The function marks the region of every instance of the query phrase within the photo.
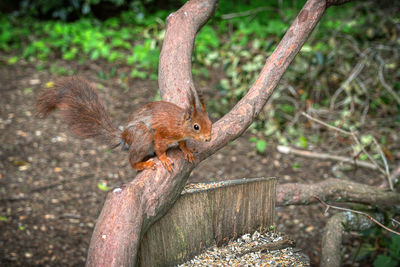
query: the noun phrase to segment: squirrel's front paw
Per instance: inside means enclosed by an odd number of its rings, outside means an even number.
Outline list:
[[[172,171],[173,167],[173,163],[171,159],[170,159],[165,155],[161,155],[159,158],[160,162],[161,160],[162,165],[168,169],[168,171]]]
[[[193,156],[194,149],[192,149],[186,146],[181,146],[181,149],[184,154],[185,159],[192,163],[194,160],[194,154]]]
[[[188,151],[182,151],[184,152],[184,156],[186,160],[188,160],[191,164],[194,160],[194,156],[193,154],[194,150],[190,149],[186,150]]]

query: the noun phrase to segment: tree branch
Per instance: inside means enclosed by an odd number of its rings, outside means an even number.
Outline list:
[[[212,142],[197,145],[202,160],[216,151],[241,135],[258,115],[269,98],[286,70],[307,39],[310,34],[324,13],[326,5],[324,0],[308,0],[272,54],[268,58],[265,65],[257,79],[248,92],[229,113],[213,125]]]
[[[396,212],[400,212],[400,194],[392,192],[379,188],[354,182],[332,178],[315,184],[304,184],[290,183],[278,185],[277,190],[277,205],[302,205],[316,202],[315,196],[326,201],[359,203],[376,206],[388,210],[395,210]]]
[[[174,168],[172,172],[168,172],[156,158],[156,170],[146,170],[139,173],[132,182],[112,191],[108,195],[92,236],[86,266],[132,266],[136,264],[138,248],[142,237],[150,225],[160,218],[175,202],[183,188],[191,171],[195,165],[187,162],[180,151],[172,150],[167,153],[174,163]],[[159,62],[159,84],[163,99],[184,107],[188,101],[186,92],[193,84],[191,73],[191,58],[193,47],[194,37],[204,23],[211,17],[215,10],[217,1],[213,0],[204,1],[198,0],[190,0],[182,8],[168,17],[166,34]]]
[[[327,267],[337,267],[341,266],[341,250],[342,244],[343,234],[345,230],[350,231],[359,231],[369,229],[375,225],[372,221],[365,217],[359,214],[353,214],[350,212],[342,212],[336,214],[329,219],[327,224],[324,230],[321,247],[321,259],[320,266]]]
[[[353,213],[360,215],[362,215],[366,217],[373,222],[382,228],[392,233],[400,236],[400,233],[389,228],[384,225],[376,219],[374,218],[370,215],[368,213],[356,210],[335,206],[328,204],[317,197],[315,197],[319,202],[327,207],[327,209],[326,211],[330,208],[348,212]],[[366,229],[362,229],[360,230],[364,230]]]
[[[193,168],[201,161],[243,133],[259,113],[292,60],[298,52],[324,12],[326,4],[324,0],[308,0],[304,7],[274,52],[268,59],[259,77],[247,94],[230,112],[214,125],[212,137],[213,141],[207,144],[197,144],[194,164],[188,162],[183,158],[183,153],[175,149],[168,151],[168,155],[174,163],[174,168],[172,172],[168,172],[156,158],[156,169],[140,172],[133,181],[109,193],[93,233],[88,253],[87,266],[133,266],[136,262],[138,249],[141,238],[148,228],[170,208],[179,196]],[[191,61],[194,39],[196,34],[204,23],[211,17],[215,10],[217,0],[190,0],[179,10],[167,17],[167,28],[159,64],[159,86],[163,100],[169,101],[183,107],[188,105],[187,93],[190,88],[194,88],[191,71]]]
[[[200,29],[214,13],[216,9],[218,1],[214,0],[203,1],[198,0],[189,1],[177,11],[171,14],[167,17],[166,32],[160,57],[159,66],[159,86],[162,100],[174,103],[184,108],[189,105],[187,96],[187,92],[194,88],[191,65],[192,61],[192,54],[194,42],[197,33]]]
[[[325,160],[331,160],[338,161],[341,163],[347,163],[352,164],[356,166],[363,167],[375,170],[377,170],[377,166],[373,164],[365,161],[363,161],[353,158],[341,156],[328,154],[329,153],[322,153],[304,150],[302,150],[287,146],[278,145],[277,148],[278,152],[285,154],[292,154],[301,156],[309,158],[313,158]]]

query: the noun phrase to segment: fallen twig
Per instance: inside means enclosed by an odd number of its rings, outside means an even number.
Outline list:
[[[392,87],[391,87],[387,84],[383,74],[384,67],[385,63],[383,59],[378,54],[377,58],[380,63],[378,74],[379,79],[382,85],[394,98],[399,105],[400,105],[400,96],[394,91]]]
[[[387,174],[388,173],[384,170],[382,168],[371,155],[367,152],[365,148],[361,143],[356,133],[354,132],[350,132],[339,128],[328,124],[318,119],[314,118],[308,114],[304,112],[302,112],[302,116],[303,115],[309,119],[327,127],[327,128],[332,129],[346,135],[351,136],[357,145],[368,158],[376,167],[380,172],[390,179],[390,172],[388,176]],[[378,151],[382,148],[376,143]],[[390,188],[393,192],[393,185],[392,184]],[[391,181],[388,185],[390,186]],[[382,160],[385,161],[385,159]]]
[[[308,114],[304,112],[302,112],[302,115],[313,121],[314,121],[330,129],[332,129],[346,135],[351,135],[351,132],[346,131],[337,127],[330,125],[326,123],[325,122],[313,117]]]
[[[332,96],[330,104],[330,110],[333,110],[335,107],[335,103],[336,99],[349,85],[361,72],[363,69],[365,65],[365,55],[366,55],[368,51],[366,52],[361,54],[362,56],[362,60],[359,61],[356,65],[351,72],[349,76],[343,84],[338,88],[333,96]]]
[[[394,212],[399,213],[400,211],[400,194],[396,193],[380,188],[346,180],[330,178],[317,183],[305,184],[293,183],[279,184],[276,189],[276,206],[299,205],[307,205],[317,201],[313,196],[317,196],[322,199],[336,202],[357,203],[365,204],[375,206],[387,210],[394,210]]]
[[[374,142],[383,161],[385,167],[386,175],[389,185],[390,188],[393,192],[394,188],[393,185],[393,181],[392,181],[389,168],[386,157],[385,156],[380,146],[376,140],[377,139],[373,138],[373,142]]]
[[[319,202],[327,207],[327,211],[330,208],[354,213],[359,214],[365,216],[370,220],[384,229],[392,233],[400,236],[400,233],[389,228],[384,225],[374,218],[368,214],[364,212],[359,211],[341,207],[335,206],[328,204],[316,196],[314,196]]]
[[[326,160],[331,160],[348,163],[352,164],[356,166],[363,167],[375,170],[377,170],[377,167],[373,164],[353,158],[335,155],[333,155],[325,153],[321,153],[303,150],[296,149],[291,147],[278,145],[277,149],[280,153],[297,155],[309,158],[314,158]]]
[[[396,224],[399,225],[400,225],[400,222],[396,220],[393,218],[390,220],[392,221],[392,225]]]

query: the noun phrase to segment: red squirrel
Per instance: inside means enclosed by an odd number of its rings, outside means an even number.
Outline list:
[[[96,89],[85,79],[78,77],[68,77],[58,80],[53,87],[42,92],[36,101],[36,112],[39,117],[45,117],[56,108],[60,110],[64,122],[74,134],[81,138],[96,138],[108,143],[114,148],[120,146],[124,149],[129,150],[129,161],[133,169],[140,170],[150,168],[154,169],[155,163],[150,157],[154,152],[161,162],[170,172],[173,168],[171,160],[167,157],[166,152],[170,145],[178,143],[186,159],[190,162],[194,161],[193,150],[186,145],[186,139],[191,138],[202,141],[210,141],[211,137],[212,124],[207,114],[204,100],[201,94],[196,98],[193,91],[189,95],[191,108],[184,109],[172,103],[164,101],[156,101],[145,105],[131,114],[123,130],[114,127],[111,120],[98,96]]]

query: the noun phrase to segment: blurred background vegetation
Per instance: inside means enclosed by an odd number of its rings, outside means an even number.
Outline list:
[[[368,158],[363,149],[372,155],[377,162],[383,166],[383,155],[373,143],[376,139],[390,165],[400,158],[399,140],[394,138],[400,126],[400,1],[356,1],[340,7],[333,7],[329,9],[286,73],[273,96],[251,128],[253,147],[260,153],[265,153],[268,142],[311,149],[322,146],[329,151],[349,151],[362,160]],[[157,79],[157,66],[165,30],[165,18],[186,1],[130,0],[2,0],[0,4],[0,66],[19,64],[35,64],[38,72],[48,68],[54,75],[74,75],[74,68],[62,67],[57,64],[60,60],[87,64],[94,61],[102,65],[97,75],[101,79],[118,78],[122,83],[131,78]],[[198,34],[193,55],[193,72],[196,80],[204,81],[217,79],[216,87],[206,92],[209,97],[209,110],[214,118],[221,117],[245,94],[305,1],[301,0],[256,0],[236,1],[221,0],[216,14]],[[371,257],[395,266],[400,254],[400,240],[380,234],[380,229],[365,234],[365,243],[359,251],[355,252],[355,259],[360,260]],[[340,140],[336,133],[314,124],[301,115],[303,111],[347,131],[357,132],[360,137],[361,144],[349,146],[350,136],[342,136]],[[396,249],[377,251],[375,245],[377,241],[384,247],[392,246]]]

